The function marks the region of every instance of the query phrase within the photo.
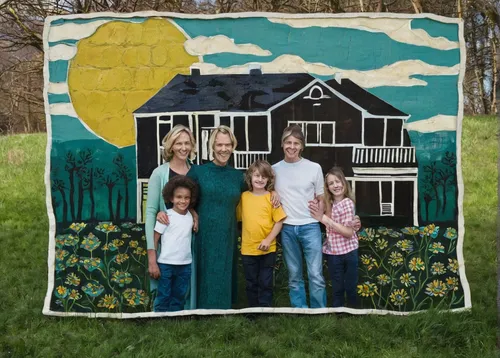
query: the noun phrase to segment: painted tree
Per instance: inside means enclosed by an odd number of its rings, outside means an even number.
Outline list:
[[[424,173],[427,173],[426,179],[426,183],[429,183],[427,188],[433,192],[432,195],[435,199],[436,203],[435,214],[436,219],[438,217],[441,206],[441,202],[439,198],[439,194],[438,190],[439,184],[437,176],[438,172],[437,164],[435,161],[430,164],[424,166]]]
[[[422,195],[422,199],[424,200],[425,206],[424,204],[425,214],[425,220],[429,222],[429,208],[430,204],[433,200],[437,200],[435,193],[431,184],[431,179],[429,175],[426,175],[423,180],[424,182],[424,189]]]
[[[77,160],[76,173],[78,180],[78,193],[77,220],[82,220],[82,214],[84,198],[84,193],[85,187],[88,182],[92,180],[92,170],[91,166],[93,159],[93,154],[91,150],[87,148],[79,152],[78,155],[79,159]]]
[[[130,182],[133,178],[131,169],[125,164],[124,156],[120,152],[113,158],[113,162],[116,167],[116,171],[118,178],[122,180],[125,188],[125,211],[124,209],[125,218],[129,218],[129,191],[128,187]]]
[[[117,183],[117,176],[115,172],[110,173],[106,173],[105,168],[96,168],[95,174],[99,184],[107,188],[108,194],[108,200],[109,218],[111,222],[115,220],[113,212],[113,190]]]
[[[67,224],[68,220],[68,205],[66,197],[66,191],[67,189],[65,184],[63,180],[59,179],[56,179],[52,180],[52,185],[51,187],[53,192],[58,192],[60,193],[63,206],[62,213],[62,222]]]
[[[446,209],[447,203],[447,198],[449,189],[448,185],[452,185],[455,181],[456,155],[453,153],[447,151],[444,157],[441,162],[445,167],[437,170],[436,179],[438,184],[441,186],[442,190],[443,203],[441,211],[444,215]]]
[[[75,173],[77,170],[77,163],[75,157],[72,152],[68,151],[66,154],[65,159],[66,162],[65,169],[68,173],[69,181],[69,196],[70,208],[71,218],[74,222],[76,220],[75,203],[75,194],[74,196],[75,188]]]

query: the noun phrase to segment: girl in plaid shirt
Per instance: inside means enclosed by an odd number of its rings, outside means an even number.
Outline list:
[[[345,302],[346,295],[348,307],[357,308],[357,302],[356,288],[358,277],[358,238],[352,227],[352,223],[355,209],[352,192],[343,172],[340,168],[335,167],[329,170],[325,178],[325,194],[326,214],[322,214],[322,211],[311,211],[312,216],[326,226],[326,240],[323,245],[323,252],[327,260],[328,270],[332,281],[333,291],[333,307],[343,307]]]

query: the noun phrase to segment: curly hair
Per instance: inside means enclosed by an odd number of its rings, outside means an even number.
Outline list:
[[[262,176],[267,178],[268,180],[265,190],[270,191],[274,191],[275,176],[274,172],[270,164],[265,160],[257,160],[249,166],[245,174],[245,180],[247,185],[250,190],[253,190],[252,183],[252,176],[255,171],[258,171]]]
[[[165,202],[172,202],[176,189],[180,188],[184,188],[189,190],[191,194],[189,208],[193,208],[196,204],[198,199],[198,186],[196,182],[192,179],[186,176],[182,175],[178,175],[169,180],[163,189],[162,194],[163,198]]]

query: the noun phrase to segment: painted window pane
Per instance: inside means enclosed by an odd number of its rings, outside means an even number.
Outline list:
[[[306,123],[306,134],[305,132],[306,138],[306,144],[319,144],[319,136],[318,138],[319,125],[316,123]]]
[[[334,123],[322,123],[321,126],[321,143],[324,144],[333,144],[334,142]]]
[[[189,123],[189,116],[187,115],[174,115],[173,118],[173,126],[180,124],[185,126],[188,128],[190,128]]]
[[[156,134],[157,128],[156,117],[150,117],[146,118],[137,118],[137,164],[138,178],[148,179],[153,171],[158,165],[158,146],[160,145],[156,140]],[[164,137],[160,137],[161,140]]]
[[[385,203],[386,202],[392,202],[392,183],[387,181],[383,181],[381,182],[382,196],[381,201]]]
[[[249,144],[249,151],[268,151],[268,140],[269,136],[267,124],[267,116],[248,116],[248,132],[249,138],[253,138],[252,139]]]
[[[230,117],[228,116],[221,116],[220,119],[220,125],[224,125],[230,127]]]
[[[199,126],[203,128],[205,128],[210,127],[208,128],[214,127],[214,115],[198,115]]]
[[[401,146],[402,130],[402,120],[400,119],[387,119],[386,145],[387,146]]]
[[[170,131],[172,127],[171,123],[160,123],[159,126],[159,140],[160,142],[159,144],[160,146],[163,139]]]
[[[241,116],[238,116],[233,118],[233,122],[234,128],[233,127],[234,135],[235,135],[238,142],[236,150],[239,151],[245,151],[247,150],[246,145],[246,137],[245,122],[246,118]]]
[[[365,118],[364,139],[365,145],[370,146],[384,146],[384,118]]]

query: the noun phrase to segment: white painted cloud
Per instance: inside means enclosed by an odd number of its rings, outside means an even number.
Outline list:
[[[440,131],[456,131],[457,125],[457,116],[441,115],[437,115],[430,118],[413,122],[408,123],[407,122],[405,126],[407,130],[416,131],[426,133]]]
[[[72,46],[63,44],[60,44],[56,45],[49,48],[48,57],[50,61],[61,60],[69,60],[73,58],[76,54],[77,50],[76,46]]]
[[[51,104],[50,107],[50,111],[49,111],[51,115],[66,115],[78,118],[78,116],[73,107],[71,103],[58,103],[56,104]]]
[[[446,50],[459,48],[459,43],[451,41],[443,37],[431,37],[425,30],[419,29],[411,29],[411,19],[379,18],[314,18],[304,19],[268,18],[269,22],[285,24],[295,28],[305,28],[314,26],[319,27],[336,27],[356,29],[387,34],[393,40],[403,43],[420,46],[425,46],[441,50]]]
[[[66,23],[62,25],[56,26],[52,26],[49,31],[48,40],[50,42],[54,42],[64,40],[79,40],[90,36],[102,25],[112,20],[98,20],[90,22],[84,24]]]
[[[428,84],[423,80],[409,77],[416,74],[425,75],[457,75],[459,71],[459,65],[451,67],[437,66],[428,64],[419,60],[410,60],[397,62],[379,69],[364,71],[350,70],[346,70],[326,65],[322,63],[311,63],[304,61],[301,57],[294,55],[282,55],[270,62],[264,63],[260,63],[263,73],[310,73],[323,76],[332,76],[350,79],[362,87],[366,88],[370,88],[382,86],[424,86]],[[243,74],[248,73],[249,64],[240,65],[222,68],[210,63],[197,63],[192,65],[200,69],[202,74]]]
[[[190,39],[184,42],[184,49],[190,54],[196,56],[200,56],[218,53],[227,53],[246,54],[260,56],[269,56],[273,54],[270,51],[264,50],[258,46],[253,44],[235,44],[233,39],[223,35],[217,35],[212,37],[198,36],[196,38]]]
[[[56,94],[67,94],[69,91],[68,85],[66,82],[54,83],[52,83],[52,82],[48,84],[47,92],[49,93]]]

